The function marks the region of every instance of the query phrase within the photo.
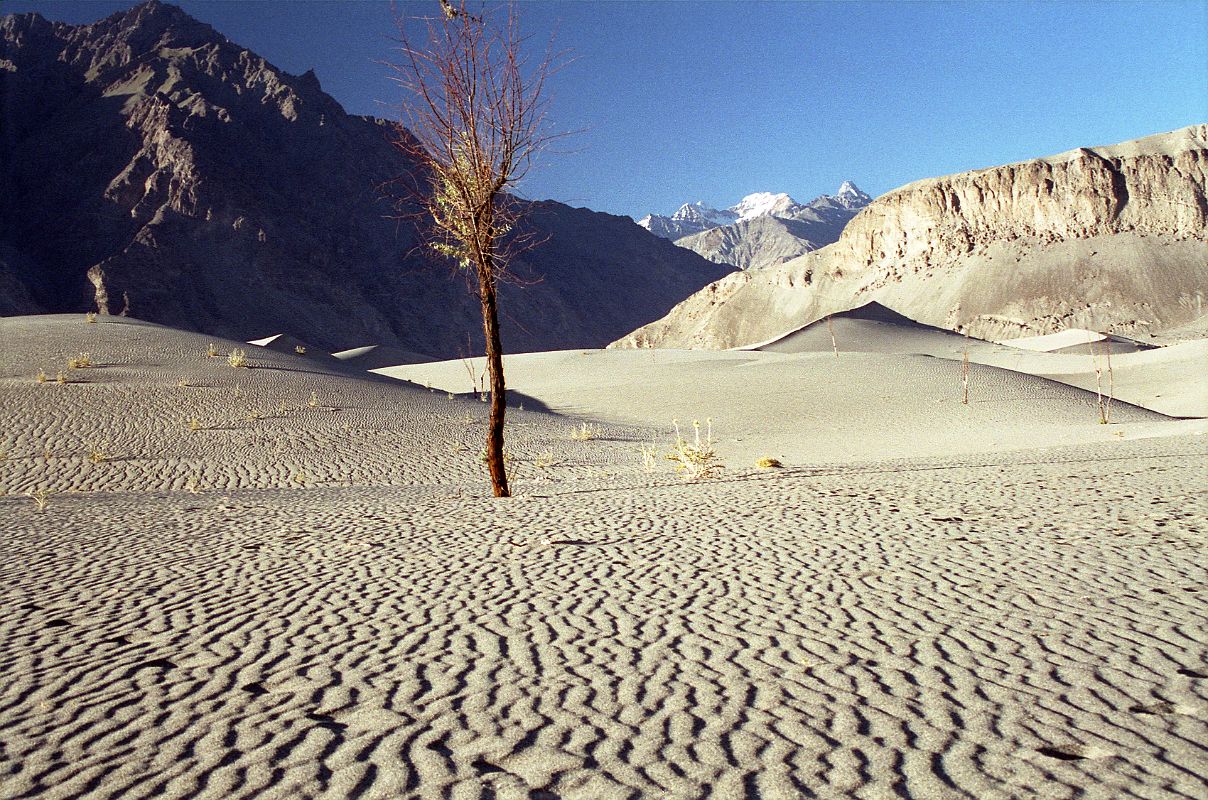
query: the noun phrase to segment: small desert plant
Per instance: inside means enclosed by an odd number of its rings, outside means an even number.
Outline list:
[[[48,504],[51,494],[49,490],[44,488],[35,489],[31,489],[27,491],[26,495],[32,499],[36,507],[37,511],[41,512],[45,510]]]
[[[763,469],[776,469],[783,468],[783,465],[777,458],[765,456],[758,459],[755,463],[756,467]]]
[[[455,399],[455,394],[452,392],[448,392],[447,395],[447,399],[451,399],[449,400]]]
[[[241,384],[236,384],[234,391],[234,398],[241,398],[243,394]]]
[[[192,415],[186,422],[187,429],[191,432],[195,432],[202,429],[202,424],[197,415]]]
[[[578,428],[572,428],[571,433],[571,438],[576,441],[589,441],[598,438],[601,434],[599,426],[591,425],[587,423],[582,423]]]
[[[245,418],[246,421],[251,422],[257,421],[263,419],[264,415],[260,412],[254,409],[249,411]]]
[[[94,312],[86,312],[85,318],[87,323],[97,323],[97,314]]]
[[[208,343],[206,353],[208,357],[212,358],[218,356],[219,352],[218,348],[214,342]]]
[[[92,464],[97,465],[109,460],[109,456],[105,451],[104,446],[100,444],[90,444],[88,447],[88,459]]]
[[[35,377],[36,382],[42,384],[47,381],[47,376],[44,370],[40,369]]]
[[[539,468],[544,469],[554,466],[558,463],[554,456],[552,451],[545,451],[544,453],[538,454],[534,460],[534,465]]]
[[[78,355],[67,360],[67,367],[70,369],[79,369],[91,367],[93,363],[90,354],[82,351]]]
[[[312,390],[310,397],[307,404],[309,408],[317,408],[319,404],[316,392]]]
[[[717,477],[724,468],[713,446],[711,418],[707,419],[707,434],[703,442],[700,435],[701,426],[698,420],[693,420],[694,440],[690,443],[682,437],[677,420],[673,420],[676,432],[676,442],[673,451],[665,456],[674,463],[676,470],[685,481],[698,481]]]
[[[236,348],[231,350],[227,357],[227,361],[230,366],[234,368],[244,368],[248,367],[248,361],[246,351],[240,348]]]
[[[961,371],[962,387],[962,403],[968,406],[968,384],[969,380],[970,364],[968,346],[968,335],[966,332],[966,344],[963,351]]]
[[[1114,373],[1111,362],[1111,344],[1110,339],[1106,339],[1106,370],[1108,378],[1108,391],[1105,397],[1103,390],[1103,376],[1105,369],[1093,342],[1091,346],[1094,370],[1096,375],[1096,386],[1097,404],[1100,424],[1109,424],[1111,408],[1114,397]]]
[[[305,346],[301,345],[296,345],[294,348],[295,353],[300,355],[304,355],[307,351]]]
[[[182,377],[178,380],[177,384],[177,388],[188,388],[190,384],[187,379]]]
[[[187,477],[185,483],[186,490],[193,494],[197,494],[200,490],[201,473],[197,471],[192,471]]]
[[[643,471],[649,474],[656,471],[659,460],[659,455],[657,446],[652,443],[648,445],[643,445],[640,449]]]
[[[459,453],[468,451],[469,447],[465,443],[458,440],[448,440],[450,452]]]
[[[67,382],[66,375],[62,370],[59,370],[56,376],[56,384],[63,385]]]
[[[306,471],[300,470],[294,474],[292,479],[294,483],[304,487],[309,480],[309,478],[305,472]]]
[[[283,399],[279,404],[278,409],[278,415],[283,416],[287,414],[288,408],[286,403]]]

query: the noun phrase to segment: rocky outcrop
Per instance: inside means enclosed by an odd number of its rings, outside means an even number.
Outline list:
[[[413,175],[413,165],[391,143],[393,128],[380,120],[347,115],[312,73],[290,76],[173,6],[151,1],[90,25],[70,26],[31,14],[3,17],[0,25],[0,314],[88,310],[102,292],[113,311],[125,296],[142,319],[246,340],[285,331],[330,350],[376,343],[443,357],[474,349],[481,327],[477,300],[450,266],[423,258],[412,210],[390,197],[392,183]],[[512,262],[518,285],[503,288],[501,303],[504,346],[512,351],[599,346],[667,312],[674,303],[727,272],[621,218],[548,202],[532,204],[526,233],[543,244]]]
[[[1208,125],[1197,126],[1108,147],[1082,148],[1053,157],[916,182],[880,197],[849,222],[838,242],[776,268],[726,278],[685,301],[664,318],[618,341],[618,346],[739,346],[769,339],[832,313],[876,300],[919,321],[988,338],[1043,334],[1070,327],[1143,334],[1181,325],[1203,314],[1208,286]]]

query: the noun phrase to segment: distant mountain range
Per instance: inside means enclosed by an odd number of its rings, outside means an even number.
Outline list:
[[[415,221],[382,188],[413,173],[414,165],[391,144],[392,126],[382,120],[350,115],[322,89],[315,74],[289,75],[172,5],[149,1],[90,25],[67,25],[30,13],[0,18],[0,314],[84,312],[99,302],[117,314],[128,300],[133,317],[244,340],[287,332],[329,350],[378,344],[443,358],[478,349],[482,329],[478,301],[450,265],[423,258]],[[526,231],[542,243],[509,265],[521,284],[501,286],[501,319],[505,349],[522,351],[599,346],[666,313],[677,302],[730,270],[644,231],[629,219],[544,201],[527,204]]]
[[[747,269],[756,269],[783,262],[836,241],[847,223],[873,200],[850,181],[845,181],[834,195],[823,195],[807,203],[799,203],[787,194],[763,192],[750,194],[728,209],[715,209],[700,201],[684,205],[672,216],[648,215],[637,223],[658,236],[673,240],[677,245],[693,251],[716,263]]]
[[[732,348],[770,341],[826,316],[875,301],[921,323],[991,339],[1007,339],[1077,328],[1142,337],[1188,326],[1203,331],[1208,322],[1208,123],[1113,145],[1080,148],[1046,158],[917,181],[881,196],[851,220],[836,243],[775,267],[733,273],[687,299],[664,318],[626,336],[615,346]]]

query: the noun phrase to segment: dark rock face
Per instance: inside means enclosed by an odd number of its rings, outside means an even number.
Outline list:
[[[478,302],[450,266],[424,259],[415,226],[390,198],[392,182],[410,175],[414,166],[391,144],[392,126],[379,120],[349,115],[319,87],[313,72],[291,77],[173,6],[150,2],[84,27],[50,22],[33,13],[0,19],[0,315],[93,309],[98,290],[88,276],[102,272],[111,307],[128,295],[132,316],[244,340],[285,331],[330,349],[381,344],[449,357],[481,338]],[[528,223],[543,244],[516,259],[512,267],[528,286],[505,288],[501,302],[505,347],[511,351],[599,346],[667,312],[675,303],[729,271],[661,240],[625,219],[546,202],[533,204]]]

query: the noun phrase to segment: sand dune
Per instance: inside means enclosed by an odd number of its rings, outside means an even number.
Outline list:
[[[599,419],[586,442],[569,435],[578,418],[524,409],[509,414],[517,498],[489,500],[476,452],[485,405],[467,396],[469,378],[459,361],[399,368],[432,390],[277,351],[117,319],[91,324],[74,317],[0,319],[0,522],[0,795],[11,797],[801,798],[1202,798],[1208,769],[1208,571],[1202,557],[1208,516],[1203,425],[1121,405],[1116,423],[1098,426],[1089,393],[997,367],[973,365],[970,406],[959,404],[956,361],[917,355],[585,351],[509,357],[509,381],[563,411]],[[662,462],[646,473],[637,448],[652,439],[666,449],[669,419],[713,414],[728,468],[722,480],[685,485]],[[748,459],[780,442],[786,469],[756,471]],[[82,351],[94,362],[56,385],[57,366]],[[86,443],[106,435],[115,458],[92,464]],[[230,368],[223,354],[245,347],[252,369]],[[1133,355],[1170,365],[1172,348]],[[43,512],[23,491],[52,489]],[[194,413],[207,425],[190,433],[182,418]],[[1015,351],[1020,358],[1086,359]]]
[[[992,366],[970,365],[970,404],[962,405],[960,361],[926,356],[876,353],[801,353],[604,350],[505,356],[505,374],[511,388],[536,398],[557,413],[655,429],[661,441],[673,436],[671,421],[678,418],[683,429],[693,420],[712,418],[720,449],[731,461],[746,465],[765,455],[796,464],[832,463],[860,459],[905,458],[960,453],[989,452],[1167,434],[1208,428],[1208,423],[1177,423],[1159,414],[1117,402],[1111,426],[1099,425],[1094,393],[1042,378]],[[467,371],[460,361],[387,368],[376,372],[451,390],[469,391]]]
[[[1121,354],[1153,349],[1155,345],[1145,343],[1131,338],[1081,329],[1072,328],[1055,333],[1037,336],[1003,340],[1002,344],[1017,348],[1039,352],[1092,355],[1097,354],[1104,354],[1109,350],[1114,354]]]

